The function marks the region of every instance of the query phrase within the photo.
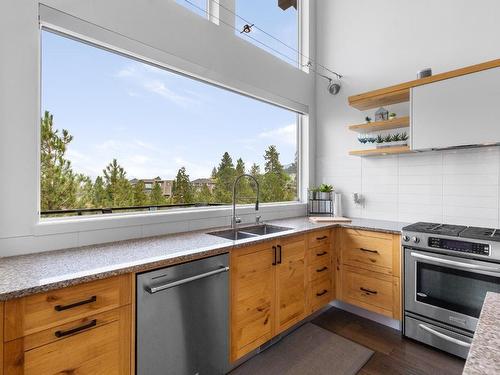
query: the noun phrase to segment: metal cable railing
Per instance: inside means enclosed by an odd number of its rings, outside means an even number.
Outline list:
[[[40,213],[42,217],[71,215],[81,216],[89,214],[109,214],[127,211],[155,211],[165,209],[196,207],[204,207],[228,205],[230,203],[180,203],[176,204],[155,205],[139,206],[108,207],[94,208],[81,208],[57,210],[49,210],[41,211]]]

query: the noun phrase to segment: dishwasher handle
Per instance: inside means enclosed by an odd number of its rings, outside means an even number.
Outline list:
[[[154,287],[147,286],[145,289],[148,293],[152,294],[168,289],[175,287],[197,280],[216,275],[225,272],[229,271],[229,266],[223,266],[219,268],[205,273],[199,274],[194,276],[179,280],[166,284]]]

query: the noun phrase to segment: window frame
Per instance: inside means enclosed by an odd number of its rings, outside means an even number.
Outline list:
[[[302,180],[304,161],[303,137],[305,129],[304,124],[308,115],[295,109],[278,104],[257,96],[187,72],[153,59],[93,38],[47,22],[40,21],[39,25],[40,35],[39,39],[41,48],[41,32],[46,31],[112,53],[174,73],[215,87],[229,91],[237,95],[241,95],[296,113],[297,119],[296,123],[297,149],[297,170],[296,183],[297,199],[292,201],[262,203],[261,206],[264,210],[269,209],[273,210],[277,207],[288,207],[305,204],[304,184]],[[37,164],[37,217],[36,224],[45,233],[43,227],[48,225],[57,224],[73,223],[83,221],[87,222],[113,219],[122,220],[129,218],[143,218],[151,215],[166,216],[198,215],[202,212],[213,213],[229,212],[232,208],[230,203],[219,206],[198,208],[192,207],[176,208],[145,212],[144,211],[89,215],[46,218],[41,218],[41,188],[40,149],[41,141],[40,126],[37,126],[37,153],[38,157]],[[254,204],[237,204],[238,209],[243,215],[254,208]],[[39,87],[39,115],[41,108],[42,83],[40,78]],[[39,54],[40,77],[41,77],[42,53]]]

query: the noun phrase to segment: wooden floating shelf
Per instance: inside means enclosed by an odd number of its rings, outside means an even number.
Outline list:
[[[348,155],[357,156],[375,156],[384,155],[399,154],[408,153],[412,152],[409,147],[410,146],[402,146],[398,147],[390,147],[373,149],[359,150],[350,151]]]
[[[409,115],[404,117],[396,118],[392,120],[379,121],[357,125],[353,125],[349,126],[349,129],[360,133],[366,133],[378,131],[388,130],[401,128],[408,127],[410,122]]]
[[[500,66],[500,59],[466,67],[420,79],[410,81],[396,85],[356,95],[348,97],[349,105],[360,110],[365,110],[398,103],[407,102],[410,100],[410,89],[414,87],[464,75],[498,67]]]

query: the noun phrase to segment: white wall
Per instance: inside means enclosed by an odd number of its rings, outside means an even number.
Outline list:
[[[317,122],[316,169],[317,183],[326,182],[334,184],[344,195],[343,205],[347,215],[351,216],[412,222],[422,220],[499,227],[500,153],[498,148],[435,152],[386,157],[361,158],[347,155],[349,150],[359,148],[356,133],[347,130],[347,125],[362,123],[366,115],[373,117],[374,110],[362,112],[347,106],[348,96],[414,79],[418,70],[429,67],[436,73],[499,58],[500,54],[500,2],[496,0],[425,0],[416,2],[411,0],[317,0],[317,59],[345,75],[341,94],[335,97],[328,94],[324,80],[317,81]],[[359,208],[351,202],[350,195],[354,192],[361,192],[365,198],[365,205]],[[387,107],[401,115],[408,114],[408,103]]]
[[[149,215],[126,215],[40,224],[38,216],[38,133],[40,117],[39,101],[39,19],[62,29],[69,29],[76,34],[84,34],[99,41],[101,37],[152,61],[236,90],[305,113],[310,112],[310,134],[314,134],[314,109],[315,82],[314,78],[234,35],[234,30],[207,21],[171,0],[42,0],[6,0],[1,3],[0,42],[0,177],[0,257],[9,255],[63,248],[122,239],[183,231],[228,224],[230,212],[227,208],[200,212],[176,213],[156,213]],[[305,204],[262,207],[263,220],[305,214]],[[314,177],[314,166],[307,162],[304,186]],[[302,150],[307,154],[311,150],[309,140]],[[250,209],[245,209],[246,219],[251,221]],[[313,39],[308,43],[314,47]]]

